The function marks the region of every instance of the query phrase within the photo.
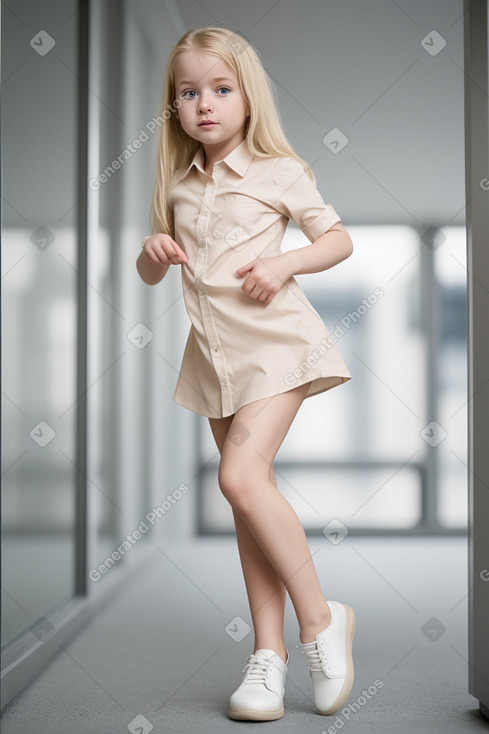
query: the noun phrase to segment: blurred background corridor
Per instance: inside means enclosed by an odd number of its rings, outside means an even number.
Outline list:
[[[220,25],[242,34],[256,49],[275,86],[282,124],[295,151],[313,166],[319,191],[340,215],[355,244],[353,256],[332,270],[296,278],[337,342],[353,377],[348,384],[305,401],[275,461],[278,486],[302,520],[326,598],[341,600],[356,609],[355,682],[350,701],[358,704],[327,718],[315,714],[308,672],[301,659],[296,618],[287,600],[285,638],[291,657],[283,720],[261,724],[263,731],[360,732],[455,732],[489,729],[469,688],[467,242],[464,110],[464,25],[469,4],[458,0],[345,0],[223,2],[219,0],[12,0],[1,3],[2,49],[2,307],[1,684],[3,733],[230,732],[245,726],[227,719],[227,703],[253,645],[251,622],[235,538],[232,511],[217,485],[218,454],[207,421],[171,401],[189,328],[177,266],[154,288],[140,280],[135,264],[146,233],[154,180],[163,75],[167,58],[176,41],[190,28]],[[283,243],[284,251],[309,244],[292,220]],[[374,696],[364,691],[380,680]]]

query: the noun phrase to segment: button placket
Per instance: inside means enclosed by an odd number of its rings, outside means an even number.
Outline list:
[[[209,222],[217,188],[215,180],[206,184],[196,227],[196,232],[198,245],[195,275],[196,285],[199,296],[199,301],[204,329],[210,346],[211,357],[221,388],[221,398],[223,411],[228,412],[232,410],[232,400],[230,383],[228,378],[225,359],[217,332],[208,296],[204,285],[201,279],[206,272],[207,264]]]

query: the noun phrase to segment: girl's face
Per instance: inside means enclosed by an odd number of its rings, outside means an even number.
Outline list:
[[[223,60],[209,54],[196,50],[190,50],[180,54],[175,63],[175,82],[176,96],[181,102],[177,115],[183,129],[190,137],[201,142],[209,152],[214,145],[219,152],[224,148],[231,150],[243,140],[247,113],[249,109],[246,100],[242,94],[236,77]],[[215,124],[202,125],[203,121],[211,121]]]

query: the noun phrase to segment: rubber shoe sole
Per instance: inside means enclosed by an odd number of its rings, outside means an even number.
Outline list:
[[[229,709],[228,715],[231,719],[236,720],[268,721],[280,719],[284,716],[284,706],[280,710],[274,711],[262,711],[255,709],[244,708],[236,709]]]

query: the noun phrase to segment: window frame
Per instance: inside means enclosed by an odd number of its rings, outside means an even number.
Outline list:
[[[412,227],[417,233],[420,258],[420,301],[425,307],[421,328],[424,334],[425,354],[426,415],[436,421],[439,414],[439,396],[436,389],[440,367],[439,348],[440,321],[439,305],[441,298],[442,286],[435,276],[435,249],[427,245],[423,238],[429,227]],[[401,537],[422,536],[467,536],[467,526],[448,526],[441,523],[437,512],[440,499],[439,484],[439,454],[435,451],[425,451],[422,459],[408,462],[409,468],[416,471],[420,479],[420,518],[416,524],[407,528],[376,526],[364,526],[348,527],[349,536],[397,536]],[[234,526],[227,529],[210,527],[205,521],[205,482],[210,472],[216,474],[218,465],[217,455],[209,461],[203,453],[203,426],[205,418],[195,415],[195,441],[196,451],[193,477],[196,493],[196,508],[195,529],[196,535],[201,537],[220,536],[226,537],[235,535]],[[319,469],[339,469],[358,470],[399,468],[399,462],[384,460],[342,460],[336,461],[326,460],[304,461],[278,459],[273,462],[278,474],[291,469],[299,469],[306,474]],[[305,524],[304,529],[308,536],[323,536],[322,529]]]

